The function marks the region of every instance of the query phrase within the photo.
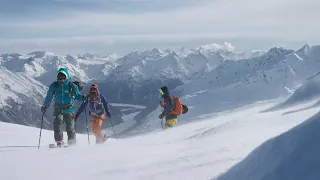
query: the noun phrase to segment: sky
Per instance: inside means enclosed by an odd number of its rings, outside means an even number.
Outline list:
[[[135,51],[156,48],[177,48],[182,47],[195,48],[207,44],[215,43],[220,44],[227,42],[232,44],[236,51],[253,50],[259,49],[267,50],[275,46],[297,49],[307,43],[311,45],[320,44],[320,24],[316,22],[320,14],[317,7],[320,7],[320,1],[315,0],[204,0],[69,0],[1,0],[0,5],[0,53],[16,52],[23,53],[39,50],[46,50],[57,54],[78,53],[95,53],[103,55],[115,53],[121,55]]]

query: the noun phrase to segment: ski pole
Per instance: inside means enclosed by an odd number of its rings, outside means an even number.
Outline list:
[[[116,137],[117,140],[118,138],[113,126],[112,119],[110,117],[110,123],[112,127],[114,133]]]
[[[42,133],[42,130],[44,118],[45,113],[42,114],[41,122],[40,133],[39,137],[38,150],[40,146],[41,137]]]
[[[162,117],[161,124],[162,129],[164,129],[163,120],[163,119]]]
[[[87,112],[85,107],[85,109],[86,123],[87,129],[88,141],[89,147],[90,145],[89,132],[88,125]]]

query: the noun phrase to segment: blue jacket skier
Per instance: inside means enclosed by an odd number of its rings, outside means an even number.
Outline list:
[[[67,68],[60,68],[57,75],[57,81],[53,82],[49,87],[43,106],[41,107],[41,111],[45,114],[47,107],[48,109],[50,105],[53,98],[54,100],[54,105],[53,120],[54,138],[58,146],[63,145],[63,132],[62,127],[64,121],[66,124],[66,129],[68,137],[68,145],[72,145],[76,143],[76,136],[75,129],[74,112],[75,114],[74,100],[81,102],[83,101],[83,97],[80,92],[78,86],[70,81],[70,76]]]

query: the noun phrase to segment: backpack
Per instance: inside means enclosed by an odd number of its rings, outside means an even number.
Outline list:
[[[72,95],[73,87],[72,83],[73,83],[78,86],[79,91],[81,91],[83,88],[83,84],[81,82],[77,81],[72,81],[74,82],[69,82],[69,93],[71,97]],[[54,84],[54,95],[56,91],[56,89],[59,85],[57,81],[55,81]]]
[[[179,115],[183,114],[183,109],[184,109],[181,103],[179,98],[175,96],[171,96],[175,102],[175,109],[171,112],[174,114]]]
[[[88,94],[87,99],[89,102],[95,102],[99,104],[102,104],[101,95],[99,92],[97,95],[97,98],[95,99],[94,97],[90,97]],[[95,101],[96,99],[97,101]]]
[[[87,99],[87,101],[90,103],[97,103],[102,106],[98,110],[96,106],[94,110],[90,109],[91,106],[89,104],[89,108],[91,115],[100,116],[105,110],[104,104],[102,102],[101,95],[99,92],[96,96],[98,97],[90,97],[88,94]]]

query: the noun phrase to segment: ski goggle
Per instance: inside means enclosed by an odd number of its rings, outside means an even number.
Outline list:
[[[163,93],[162,89],[159,89],[159,91],[162,97],[163,94],[164,96],[164,91]]]
[[[58,77],[58,80],[66,80],[66,77]]]
[[[59,80],[63,80],[66,79],[66,74],[61,72],[60,71],[57,75],[57,77]]]

